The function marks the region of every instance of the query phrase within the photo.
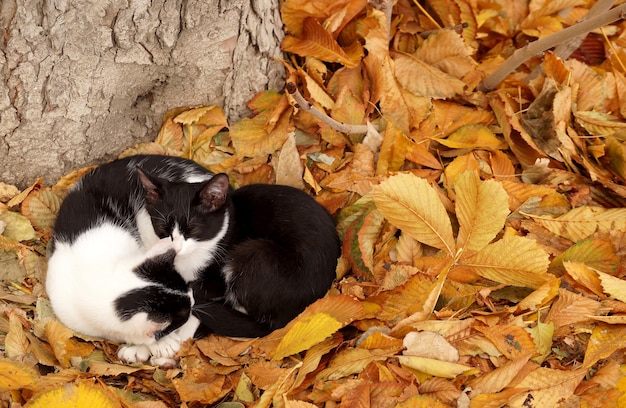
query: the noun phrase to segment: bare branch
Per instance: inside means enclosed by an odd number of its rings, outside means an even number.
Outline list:
[[[478,88],[479,91],[486,92],[495,88],[511,72],[528,59],[562,43],[574,37],[584,34],[620,19],[626,14],[626,4],[622,4],[610,10],[591,18],[587,19],[567,28],[531,43],[524,47],[517,50],[497,69],[490,75],[482,81]]]
[[[309,113],[321,121],[327,124],[332,128],[338,131],[346,134],[363,133],[367,133],[368,129],[367,125],[353,125],[340,122],[330,117],[316,108],[303,97],[293,82],[289,82],[285,85],[287,90],[292,96],[297,103],[297,107]]]
[[[574,37],[567,41],[558,45],[554,50],[554,54],[562,60],[566,60],[574,51],[580,47],[585,38],[587,33],[585,33]],[[593,17],[601,14],[609,10],[615,2],[615,0],[598,0],[596,4],[584,15],[581,21],[587,20]]]

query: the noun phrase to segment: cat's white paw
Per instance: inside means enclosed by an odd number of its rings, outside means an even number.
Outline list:
[[[181,344],[181,340],[179,336],[176,332],[173,332],[160,339],[155,343],[148,346],[150,350],[152,357],[158,359],[174,359],[176,353],[180,350]]]
[[[125,345],[120,347],[117,354],[118,358],[124,363],[131,364],[139,362],[146,362],[151,358],[152,354],[150,349],[145,345]]]

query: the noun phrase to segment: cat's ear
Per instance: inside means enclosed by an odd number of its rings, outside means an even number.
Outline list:
[[[220,173],[215,175],[203,185],[199,192],[200,204],[201,208],[206,212],[212,212],[222,207],[225,203],[227,198],[229,187],[229,180],[227,175],[223,173]]]
[[[136,168],[136,172],[144,189],[144,193],[147,203],[153,204],[160,199],[160,192],[159,187],[160,183],[155,179],[138,166]]]

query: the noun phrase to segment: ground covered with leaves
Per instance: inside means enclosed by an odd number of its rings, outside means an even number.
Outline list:
[[[588,35],[573,57],[564,61],[549,52],[529,59],[493,90],[478,91],[482,81],[517,49],[578,22],[595,2],[574,0],[546,1],[398,0],[391,13],[383,0],[375,7],[364,0],[285,0],[281,11],[287,35],[283,43],[291,92],[263,92],[248,103],[254,116],[229,124],[219,106],[177,108],[167,113],[156,141],[130,148],[122,154],[161,153],[192,158],[215,172],[228,172],[235,187],[257,182],[285,184],[306,189],[335,216],[343,245],[336,282],[327,297],[316,302],[286,327],[262,339],[240,340],[213,336],[184,344],[176,369],[121,365],[116,359],[117,344],[79,336],[54,319],[44,289],[47,249],[55,214],[69,186],[88,169],[77,170],[49,188],[40,180],[24,190],[0,183],[0,300],[0,405],[49,407],[64,398],[83,406],[161,407],[165,406],[280,407],[626,407],[626,208],[626,98],[626,23],[621,20]],[[331,119],[350,125],[339,129]]]

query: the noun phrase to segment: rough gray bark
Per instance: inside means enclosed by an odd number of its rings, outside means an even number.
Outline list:
[[[3,36],[0,40],[0,180],[23,187],[42,175],[49,184],[70,170],[112,158],[128,146],[154,139],[165,111],[176,106],[202,104],[223,106],[231,121],[247,114],[245,103],[256,93],[264,89],[282,89],[283,69],[272,57],[281,57],[279,45],[283,35],[277,0],[0,0],[0,26]]]

